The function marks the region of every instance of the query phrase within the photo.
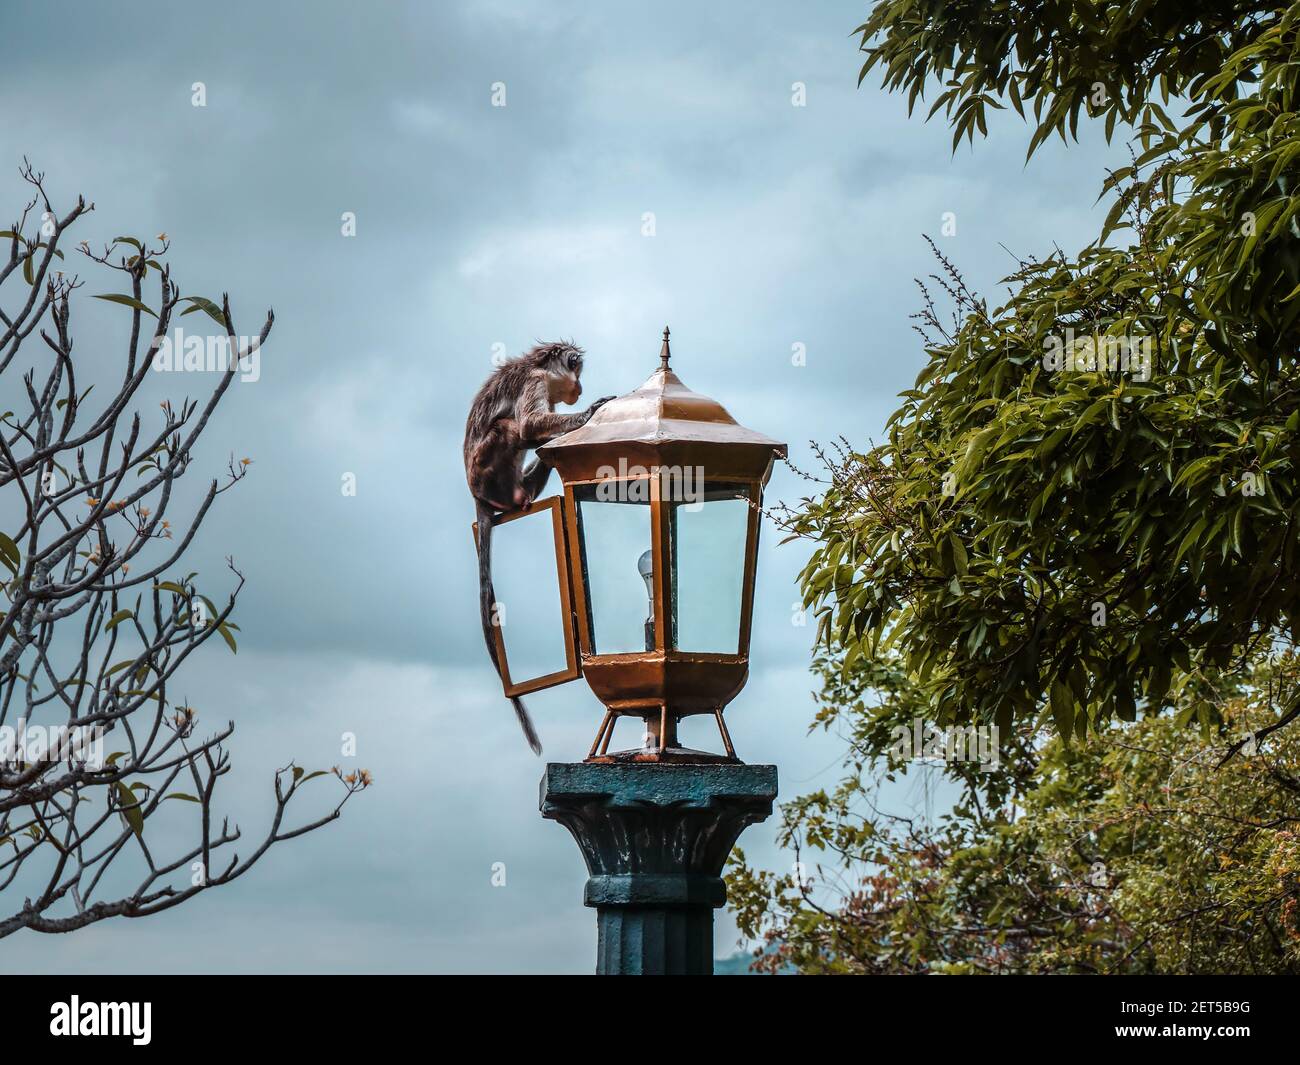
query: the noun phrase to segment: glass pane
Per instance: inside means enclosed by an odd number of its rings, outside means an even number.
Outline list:
[[[748,487],[707,485],[702,498],[690,503],[674,503],[671,512],[672,560],[673,646],[680,650],[707,653],[736,654],[739,650],[740,628],[747,534],[750,515]]]
[[[493,587],[510,676],[514,684],[567,669],[564,629],[566,622],[557,570],[552,509],[545,508],[495,526],[492,533],[491,558]]]
[[[651,571],[650,551],[652,531],[648,481],[578,486],[575,495],[593,653],[602,654],[641,652],[654,648],[653,612],[647,578]]]

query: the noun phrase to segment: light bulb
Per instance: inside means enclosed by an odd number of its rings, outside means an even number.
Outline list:
[[[646,585],[647,595],[650,602],[651,618],[653,617],[653,550],[646,550],[638,559],[638,571]]]
[[[644,625],[645,647],[646,651],[653,651],[655,646],[654,631],[654,591],[653,552],[651,548],[640,555],[638,562],[638,571],[645,582],[648,600],[648,614]]]

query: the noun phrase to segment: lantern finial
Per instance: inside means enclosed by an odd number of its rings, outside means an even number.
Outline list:
[[[669,339],[670,333],[669,329],[666,325],[663,334],[663,341],[660,354],[661,364],[660,370],[668,371],[670,355]]]

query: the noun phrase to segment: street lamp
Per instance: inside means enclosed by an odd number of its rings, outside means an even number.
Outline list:
[[[763,488],[786,445],[739,425],[717,401],[688,389],[670,367],[669,331],[664,329],[659,368],[637,389],[606,404],[582,427],[540,447],[537,454],[560,474],[564,495],[536,502],[522,516],[548,509],[563,533],[555,536],[563,614],[572,620],[578,640],[566,633],[567,667],[545,677],[514,682],[505,668],[507,695],[524,694],[583,676],[606,710],[587,759],[594,762],[716,763],[738,761],[722,712],[747,680],[753,596]],[[726,754],[686,749],[678,744],[677,722],[698,713],[714,717]],[[608,751],[616,722],[626,716],[644,720],[642,745],[622,751]],[[509,659],[499,630],[496,634],[501,661]],[[649,604],[639,596],[643,581]]]
[[[659,368],[635,391],[606,403],[585,425],[540,447],[537,454],[560,474],[564,493],[495,520],[505,523],[541,514],[553,540],[565,656],[564,668],[520,681],[511,676],[502,625],[493,631],[506,694],[522,695],[584,676],[606,710],[585,762],[548,764],[541,788],[541,814],[566,826],[579,845],[589,872],[584,901],[598,911],[598,974],[705,974],[713,972],[712,911],[726,901],[722,867],[741,830],[769,816],[776,793],[776,766],[740,763],[722,713],[746,682],[763,489],[785,445],[739,425],[717,401],[688,389],[670,367],[669,331],[664,329]],[[712,715],[726,753],[689,750],[678,743],[677,722],[690,715]],[[644,722],[641,745],[610,753],[614,725],[625,716]]]

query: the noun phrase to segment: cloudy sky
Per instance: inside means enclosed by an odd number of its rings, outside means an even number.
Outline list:
[[[1081,245],[1098,223],[1094,200],[1105,155],[1091,130],[1079,147],[1050,146],[1025,167],[1026,129],[1015,119],[995,123],[989,140],[951,154],[947,128],[907,118],[904,101],[857,82],[856,27],[866,1],[813,3],[373,3],[42,3],[7,3],[0,15],[0,218],[15,217],[26,195],[16,171],[24,154],[45,173],[57,207],[82,192],[97,205],[73,237],[170,234],[172,267],[186,294],[230,293],[240,332],[254,332],[267,306],[277,313],[258,381],[237,384],[204,437],[214,476],[230,453],[253,458],[252,476],[222,498],[194,547],[192,566],[221,590],[223,556],[232,552],[249,583],[239,603],[240,654],[211,645],[186,674],[184,688],[206,722],[237,722],[225,801],[250,837],[264,829],[271,769],[284,763],[365,765],[378,781],[331,827],[274,849],[246,879],[148,921],[105,923],[63,938],[21,933],[0,945],[10,971],[591,971],[595,915],[580,904],[585,871],[571,838],[536,813],[540,764],[524,745],[480,644],[461,444],[466,409],[496,350],[518,353],[539,338],[572,336],[587,349],[587,395],[626,393],[654,369],[663,324],[673,327],[675,369],[692,388],[719,398],[741,422],[791,444],[792,459],[806,465],[810,438],[875,436],[922,362],[908,319],[918,302],[912,278],[933,268],[921,234],[930,233],[988,297],[1017,254]],[[727,715],[742,758],[779,764],[784,797],[834,781],[840,744],[810,736],[809,628],[791,624],[802,546],[780,546],[769,528],[760,561],[751,680]],[[549,759],[581,759],[600,718],[595,697],[579,682],[531,698]],[[84,297],[73,313],[79,355],[92,375],[120,359],[127,313]],[[751,858],[783,867],[770,824],[749,829],[742,842]],[[779,468],[768,498],[797,501],[804,483]],[[150,387],[176,398],[202,389],[182,376]],[[736,949],[735,927],[719,916],[717,953]],[[340,756],[340,735],[357,734],[357,758]],[[494,862],[506,863],[506,886],[491,886]],[[356,497],[341,494],[343,474],[356,474]],[[506,107],[492,107],[493,84],[504,84]],[[193,106],[194,83],[203,82],[207,106]],[[939,236],[948,211],[957,232]]]

